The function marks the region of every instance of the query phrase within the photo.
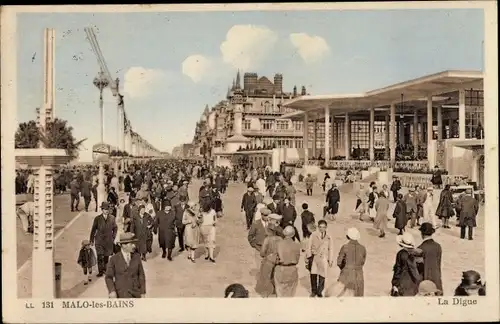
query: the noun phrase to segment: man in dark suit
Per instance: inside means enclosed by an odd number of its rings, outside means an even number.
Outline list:
[[[401,183],[398,177],[397,176],[393,176],[393,180],[394,179],[391,185],[390,189],[393,195],[393,201],[396,202],[397,200],[399,190],[401,190]]]
[[[284,201],[283,205],[281,208],[283,217],[280,225],[283,229],[287,226],[293,226],[295,231],[295,232],[293,239],[299,241],[300,243],[300,238],[297,230],[294,224],[297,217],[297,212],[295,206],[293,206],[290,202],[288,198],[285,198]]]
[[[252,224],[255,212],[256,212],[257,201],[255,196],[253,193],[253,187],[249,186],[248,185],[247,192],[243,194],[241,205],[241,211],[245,213],[245,215],[247,230],[249,230]]]
[[[267,205],[267,208],[272,211],[270,212],[272,213],[280,215],[282,215],[282,203],[280,198],[278,195],[274,195],[273,198],[273,202]]]
[[[146,293],[146,281],[145,274],[140,255],[135,252],[135,244],[137,241],[132,233],[124,233],[120,235],[118,244],[121,246],[121,251],[112,256],[107,267],[105,279],[106,284],[110,298],[144,298]]]
[[[465,239],[466,229],[468,230],[468,239],[473,241],[473,228],[477,226],[476,219],[479,209],[479,204],[477,200],[472,196],[472,190],[467,189],[465,194],[461,195],[457,202],[456,210],[459,216],[459,225],[461,229],[460,234],[461,239]]]
[[[412,228],[416,225],[417,219],[417,209],[418,211],[417,200],[418,198],[414,188],[409,188],[409,192],[405,195],[403,201],[405,202],[406,206],[406,211],[407,215],[410,220],[410,228]]]
[[[80,199],[79,197],[80,189],[80,184],[76,176],[74,176],[73,179],[70,184],[70,198],[71,208],[71,212],[76,211],[78,211],[78,207]]]
[[[250,245],[255,251],[255,260],[257,269],[259,269],[261,264],[262,259],[260,255],[261,248],[265,238],[266,238],[267,234],[268,221],[268,217],[271,213],[270,209],[264,208],[260,209],[261,216],[261,220],[253,222],[249,230],[248,235],[248,241]]]
[[[184,234],[185,226],[182,222],[183,216],[185,211],[188,207],[187,202],[187,200],[185,196],[180,196],[179,199],[179,203],[174,206],[175,210],[175,225],[176,227],[179,244],[180,249],[179,252],[183,252],[185,250],[184,239]]]
[[[92,187],[92,186],[89,180],[87,179],[85,179],[81,184],[80,190],[82,195],[84,199],[84,203],[85,211],[88,212],[88,209],[91,201]]]
[[[95,244],[96,254],[97,254],[98,272],[97,276],[100,277],[104,275],[109,258],[114,252],[114,242],[117,232],[117,227],[115,217],[110,214],[110,204],[104,201],[101,205],[102,213],[94,218],[89,240],[91,244]]]
[[[423,276],[423,280],[429,280],[435,283],[437,287],[441,292],[443,291],[441,273],[441,268],[442,250],[441,245],[433,240],[432,236],[435,231],[431,223],[426,222],[421,225],[419,229],[423,240],[422,244],[418,248],[422,251],[420,256],[421,258],[421,262],[417,262],[419,273]]]

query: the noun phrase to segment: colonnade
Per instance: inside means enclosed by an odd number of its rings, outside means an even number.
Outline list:
[[[330,149],[337,146],[343,139],[346,160],[350,159],[352,147],[351,142],[351,122],[349,112],[344,113],[344,130],[342,139],[335,136],[332,123],[334,115],[332,115],[329,107],[324,107],[324,150],[323,154],[325,166],[330,162]],[[389,108],[385,118],[385,154],[387,159],[394,165],[396,157],[397,122],[396,121],[396,103],[392,103]],[[459,103],[458,107],[459,133],[459,139],[466,139],[466,118],[465,89],[459,89]],[[433,95],[428,95],[426,101],[426,121],[427,146],[430,147],[433,136]],[[369,109],[369,158],[371,162],[375,160],[374,126],[375,124],[375,106]],[[309,159],[309,125],[312,114],[305,111],[303,120],[304,124],[304,160],[306,164]],[[414,149],[414,154],[416,157],[421,139],[418,131],[420,124],[419,113],[416,109],[413,114],[413,133],[412,142]],[[443,140],[443,116],[442,107],[438,105],[436,118],[437,122],[437,140]],[[317,156],[317,150],[316,146],[317,140],[317,119],[313,117],[313,121],[314,126],[312,152],[313,156]],[[399,132],[399,138],[404,138],[404,131],[400,127]],[[428,158],[429,164],[432,160],[428,153]]]

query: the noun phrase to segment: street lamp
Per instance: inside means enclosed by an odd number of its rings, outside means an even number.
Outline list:
[[[104,118],[103,95],[103,90],[109,86],[109,80],[107,79],[102,71],[100,71],[93,81],[94,86],[99,89],[100,95],[99,103],[100,113],[100,121],[101,125],[100,132],[100,142],[104,144]],[[99,182],[97,190],[98,192],[98,201],[99,207],[104,200],[105,202],[105,196],[104,173],[104,169],[103,162],[101,159],[99,162],[99,174],[98,179]]]

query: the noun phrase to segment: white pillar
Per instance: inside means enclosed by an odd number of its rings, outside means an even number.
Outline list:
[[[395,109],[395,104],[391,104],[390,109],[390,113],[389,134],[389,145],[390,159],[390,163],[391,167],[394,167],[395,160],[396,154],[396,130]]]
[[[349,114],[345,112],[344,132],[344,143],[346,161],[350,159],[351,151],[351,134]]]
[[[324,128],[325,132],[324,137],[324,150],[325,166],[327,166],[329,162],[330,158],[330,111],[329,107],[325,107],[325,113],[324,124],[325,122]]]
[[[304,113],[303,128],[303,138],[304,158],[304,165],[307,165],[309,157],[308,145],[309,143],[309,122],[308,113],[306,112]]]
[[[433,139],[433,101],[432,96],[428,96],[427,99],[427,144],[429,145]]]
[[[464,139],[466,138],[466,124],[465,93],[465,89],[460,89],[459,92],[459,139],[463,140]]]
[[[442,107],[440,104],[437,108],[437,118],[438,136],[438,140],[442,140],[443,138],[443,120],[442,111]]]
[[[49,117],[51,121],[54,119],[55,111],[55,66],[54,68],[55,60],[55,30],[47,27],[44,31],[44,63],[43,67],[44,77],[44,102],[45,116],[41,116],[43,118]]]
[[[386,160],[390,160],[390,113],[385,115],[385,126],[384,143],[385,147],[384,154],[385,157],[383,158]]]
[[[241,136],[242,134],[242,123],[243,115],[242,117],[243,105],[241,104],[234,104],[234,114],[233,129],[234,135],[238,135]]]
[[[51,168],[47,166],[41,166],[35,170],[35,184],[34,205],[33,230],[34,228],[33,240],[32,293],[32,298],[37,298],[50,299],[55,297],[54,264],[53,230],[54,230],[53,213],[53,187],[53,180]],[[40,281],[40,274],[43,274],[46,279]]]
[[[412,142],[413,140],[414,151],[413,153],[415,157],[418,155],[419,140],[418,119],[418,111],[416,110],[414,111],[413,120],[413,137]]]
[[[317,116],[314,116],[313,125],[313,139],[312,154],[315,159],[317,158],[317,151],[316,153],[317,147]]]
[[[335,130],[334,125],[334,115],[331,115],[331,143],[330,148],[331,146],[331,151],[330,156],[331,158],[335,156],[335,141],[336,137],[334,133]]]
[[[375,109],[373,106],[370,110],[370,114],[369,119],[370,117],[369,124],[369,158],[372,163],[375,159],[374,140],[374,131],[375,113]]]

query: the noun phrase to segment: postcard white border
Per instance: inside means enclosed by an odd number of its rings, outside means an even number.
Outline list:
[[[1,26],[1,117],[2,209],[2,273],[3,320],[10,323],[29,322],[33,323],[152,322],[249,322],[291,321],[295,322],[326,321],[345,322],[386,321],[390,322],[439,321],[487,321],[499,319],[499,260],[498,245],[499,241],[498,198],[498,110],[498,77],[497,10],[495,1],[442,1],[438,2],[353,3],[252,4],[200,5],[141,5],[119,6],[48,6],[2,7]],[[375,297],[332,299],[295,298],[291,299],[242,299],[190,298],[152,299],[135,300],[135,308],[123,309],[61,309],[61,300],[54,300],[55,309],[42,309],[26,310],[25,301],[17,298],[16,280],[16,232],[6,229],[15,228],[14,161],[14,136],[16,121],[17,91],[16,34],[16,14],[23,12],[130,12],[187,11],[310,10],[347,10],[422,9],[424,8],[484,8],[485,38],[485,64],[484,93],[485,111],[485,129],[487,133],[485,141],[485,184],[486,198],[485,213],[488,220],[485,229],[486,243],[485,256],[486,272],[484,276],[488,286],[488,296],[479,299],[478,305],[465,307],[457,306],[438,306],[435,298],[405,298]],[[41,301],[31,300],[35,304]]]

